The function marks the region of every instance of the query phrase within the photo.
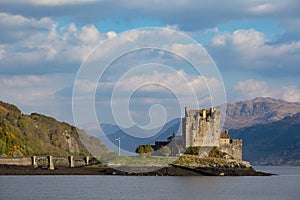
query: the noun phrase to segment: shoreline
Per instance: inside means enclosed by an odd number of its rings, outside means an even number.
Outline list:
[[[45,167],[41,167],[35,168],[32,166],[3,165],[2,165],[0,165],[0,176],[13,175],[108,175],[131,176],[269,176],[276,175],[271,173],[261,172],[255,171],[252,167],[248,168],[236,168],[214,167],[201,167],[193,168],[175,165],[170,165],[153,171],[136,173],[137,172],[131,172],[121,171],[110,167],[102,166],[72,167],[74,168],[64,167],[57,167],[53,170],[49,170],[49,169]],[[135,167],[136,170],[139,167]]]

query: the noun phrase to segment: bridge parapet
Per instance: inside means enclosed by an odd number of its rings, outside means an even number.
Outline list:
[[[39,156],[34,156],[14,157],[4,157],[0,158],[0,165],[10,165],[29,166],[33,166],[34,168],[38,168],[39,166],[48,167],[48,169],[52,170],[57,166],[72,167],[89,165],[96,162],[96,158],[95,158],[91,156],[56,156],[46,155],[43,155]]]

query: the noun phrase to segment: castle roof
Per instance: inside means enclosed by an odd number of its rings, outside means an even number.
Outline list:
[[[220,137],[222,139],[229,139],[230,138],[228,134],[228,131],[223,131],[225,132],[221,132]]]

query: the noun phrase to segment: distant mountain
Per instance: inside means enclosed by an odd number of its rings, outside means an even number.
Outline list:
[[[22,114],[20,110],[16,106],[0,101],[0,155],[14,156],[50,154],[55,155],[68,155],[89,154],[89,152],[100,154],[108,151],[98,138],[87,135],[84,131],[77,128],[64,122],[60,122],[51,117],[45,116],[37,113],[33,113],[29,115]]]
[[[166,141],[172,134],[176,134],[181,133],[181,118],[177,118],[168,122],[162,127],[151,129],[145,129],[138,126],[134,126],[127,128],[119,127],[118,125],[110,124],[105,123],[100,125],[102,130],[100,130],[98,124],[87,124],[80,127],[84,128],[90,135],[92,135],[98,138],[105,144],[108,149],[112,151],[116,151],[116,146],[118,142],[116,139],[121,138],[121,148],[130,152],[134,152],[137,146],[141,144],[153,144],[157,141]]]
[[[281,164],[300,165],[300,112],[292,116],[288,116],[281,120],[267,124],[254,125],[250,127],[238,129],[230,130],[229,133],[232,138],[239,138],[243,139],[243,159],[247,160],[253,163],[260,164],[283,165]]]
[[[234,129],[238,128],[247,127],[258,124],[265,124],[277,121],[282,119],[287,116],[291,116],[299,112],[300,112],[300,102],[287,102],[279,99],[267,98],[259,97],[252,100],[246,101],[241,101],[233,104],[229,103],[227,104],[226,113],[226,119],[224,129]]]
[[[108,134],[107,137],[111,142],[116,144],[116,139],[120,138],[122,142],[121,143],[121,148],[130,152],[134,152],[137,147],[142,144],[154,144],[156,140],[157,141],[166,141],[168,137],[169,137],[173,134],[177,134],[179,130],[180,133],[181,131],[180,124],[181,118],[177,118],[170,121],[164,125],[161,129],[159,127],[158,129],[146,130],[142,129],[137,126],[122,130],[122,129],[112,134]]]

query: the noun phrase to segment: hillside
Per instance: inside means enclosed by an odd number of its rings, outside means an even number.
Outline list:
[[[239,138],[243,139],[243,159],[247,160],[253,163],[260,164],[280,165],[285,164],[296,165],[300,165],[300,112],[290,117],[290,115],[281,120],[267,124],[255,125],[246,128],[231,130],[230,129],[229,133],[232,138]]]
[[[277,121],[282,119],[287,116],[291,116],[299,112],[300,112],[300,102],[287,102],[279,99],[267,98],[259,97],[252,100],[246,101],[241,101],[233,104],[229,103],[227,104],[226,113],[226,119],[224,129],[234,129],[238,128],[247,127],[258,124],[265,124]],[[221,105],[224,106],[226,105]]]
[[[20,110],[14,105],[6,103],[0,101],[0,155],[12,156],[31,155],[40,155],[44,154],[61,155],[85,155],[90,154],[89,151],[100,153],[108,151],[99,139],[87,135],[83,130],[79,130],[75,127],[63,122],[59,122],[53,118],[42,115],[41,114],[33,113],[29,115],[22,114]]]

